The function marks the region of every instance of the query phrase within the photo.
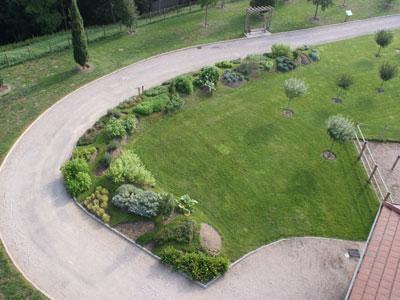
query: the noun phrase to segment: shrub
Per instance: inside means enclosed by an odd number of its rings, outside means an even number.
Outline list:
[[[84,147],[78,147],[73,150],[72,155],[72,159],[76,159],[81,158],[88,162],[90,161],[93,156],[96,152],[96,147],[92,146],[86,146]]]
[[[133,107],[136,102],[136,100],[134,99],[129,99],[127,100],[126,100],[120,103],[118,106],[119,109],[128,109],[132,107]]]
[[[69,194],[75,197],[89,189],[92,183],[91,178],[89,174],[89,168],[87,162],[83,159],[79,158],[77,159],[73,159],[69,161],[65,162],[61,169],[64,180],[65,185],[67,190]]]
[[[109,194],[108,190],[100,186],[97,186],[95,192],[94,192],[83,201],[83,205],[92,213],[96,215],[98,218],[102,219],[104,223],[109,223],[110,219],[110,217],[105,211],[108,206]]]
[[[177,270],[185,273],[189,275],[192,279],[205,283],[220,275],[222,275],[227,271],[229,262],[227,258],[220,256],[209,256],[203,253],[199,252],[182,253],[182,252],[171,247],[166,247],[162,252],[160,257],[162,263],[167,264],[173,266]]]
[[[106,152],[101,159],[101,164],[105,165],[107,167],[111,164],[112,160],[112,155],[110,153]]]
[[[379,49],[377,54],[376,55],[376,56],[380,56],[381,49],[384,48],[385,48],[392,42],[393,38],[393,33],[389,31],[383,30],[381,30],[376,33],[375,38],[376,43],[379,45]]]
[[[183,99],[177,95],[173,95],[168,103],[165,107],[166,114],[167,113],[173,113],[181,109],[185,103]]]
[[[336,85],[341,88],[346,90],[347,89],[354,83],[354,80],[352,76],[347,74],[342,74],[337,78]]]
[[[235,71],[247,77],[249,76],[258,70],[258,63],[254,62],[250,60],[244,60],[239,66],[235,68]]]
[[[117,189],[117,193],[112,199],[112,203],[116,206],[125,209],[129,212],[137,215],[150,218],[155,216],[159,214],[160,199],[161,199],[160,195],[154,192],[150,191],[145,191],[138,188],[132,185],[122,185]]]
[[[178,199],[177,206],[181,213],[182,213],[187,216],[191,214],[193,211],[195,206],[198,202],[197,200],[191,199],[189,195],[185,194]]]
[[[114,118],[111,118],[107,123],[105,127],[105,132],[108,138],[119,138],[123,137],[126,133],[123,120],[118,119]]]
[[[349,140],[353,138],[355,134],[355,128],[353,123],[351,120],[340,115],[335,115],[337,116],[332,116],[327,120],[326,124],[327,128],[327,132],[329,136],[332,140],[332,144],[331,149],[333,146],[334,142],[344,143]]]
[[[178,93],[183,94],[189,95],[193,93],[193,88],[192,77],[190,76],[178,76],[174,81],[174,85],[175,89]]]
[[[141,115],[146,116],[151,114],[152,112],[153,114],[153,107],[151,103],[149,102],[143,102],[134,107],[133,111],[138,114]]]
[[[94,128],[90,128],[80,137],[77,143],[77,146],[83,146],[88,145],[94,143],[97,136],[97,130]]]
[[[145,185],[155,185],[155,180],[151,173],[147,170],[138,156],[134,152],[130,150],[126,150],[116,159],[111,163],[107,174],[115,183],[135,183]]]
[[[311,60],[314,61],[320,61],[320,54],[318,50],[314,49],[313,49],[308,55]]]
[[[122,117],[123,114],[121,112],[119,108],[114,108],[107,111],[107,116],[111,118],[117,118],[117,119],[121,117]]]
[[[107,146],[107,151],[110,152],[114,151],[115,150],[119,147],[119,142],[115,140],[111,140],[109,144]]]
[[[165,244],[170,242],[188,244],[193,241],[194,233],[194,229],[195,227],[193,222],[187,219],[183,220],[174,221],[168,224],[157,233],[155,241],[158,246],[166,245]]]
[[[175,209],[176,205],[176,200],[174,196],[172,194],[168,193],[163,193],[165,194],[161,194],[160,209],[160,213],[164,216],[168,217],[172,214]]]
[[[149,115],[154,112],[159,112],[163,110],[170,100],[168,95],[166,94],[160,94],[160,95],[148,98],[147,98],[136,106],[133,111],[138,114],[144,116]]]
[[[241,82],[245,79],[244,78],[242,75],[235,72],[231,70],[225,70],[223,74],[222,79],[223,81],[229,84],[240,82]]]
[[[274,58],[283,57],[287,57],[289,58],[291,54],[291,49],[289,45],[281,44],[274,44],[271,49],[271,57]]]
[[[296,68],[296,64],[291,60],[287,57],[278,57],[276,60],[277,66],[277,70],[283,72],[287,72],[295,69]]]
[[[233,67],[233,63],[228,61],[222,61],[215,64],[216,67],[224,69],[231,68]]]
[[[266,71],[270,71],[272,70],[274,66],[274,62],[271,60],[268,60],[261,62],[260,65],[262,69]]]
[[[135,116],[129,115],[124,121],[124,125],[125,131],[129,134],[131,134],[134,129],[136,129],[137,124],[137,120]]]
[[[215,67],[205,67],[201,69],[199,74],[195,82],[198,86],[207,88],[211,93],[215,88],[219,79],[219,73],[217,68]]]
[[[144,92],[144,95],[148,97],[154,97],[163,94],[168,93],[168,87],[166,86],[158,86]]]

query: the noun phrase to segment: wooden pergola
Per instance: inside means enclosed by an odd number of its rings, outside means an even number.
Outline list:
[[[265,32],[270,29],[272,18],[273,11],[273,7],[271,6],[260,6],[256,7],[250,7],[246,9],[245,29],[245,33],[249,33],[253,31],[261,31]],[[262,15],[264,18],[264,23],[262,28],[257,28],[251,29],[250,25],[249,24],[249,19],[251,15]]]

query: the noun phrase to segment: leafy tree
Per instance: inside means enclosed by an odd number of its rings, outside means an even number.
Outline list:
[[[383,30],[381,30],[377,32],[375,36],[375,40],[379,47],[378,54],[377,52],[376,56],[379,57],[382,49],[383,48],[387,47],[392,41],[393,39],[393,33],[389,31]]]
[[[347,74],[342,74],[337,78],[336,83],[337,86],[339,91],[344,91],[349,89],[350,87],[354,82],[354,80],[352,76]]]
[[[138,15],[136,5],[134,0],[122,0],[122,3],[120,13],[122,23],[128,28],[128,33],[131,34],[135,33],[137,18],[138,20]]]
[[[205,8],[205,13],[204,26],[207,27],[208,25],[208,8],[211,6],[215,6],[218,0],[200,0],[200,2],[201,8]]]
[[[382,64],[379,70],[379,74],[382,81],[379,90],[381,92],[383,92],[383,86],[385,82],[390,80],[396,77],[398,69],[396,65],[391,64],[387,62]]]
[[[295,78],[289,78],[291,79],[287,79],[284,83],[284,90],[286,95],[288,99],[288,102],[287,109],[290,109],[290,104],[293,99],[303,95],[307,92],[307,88],[306,84],[302,80]]]
[[[87,42],[84,30],[82,18],[77,4],[77,0],[72,0],[71,5],[71,13],[70,11],[71,19],[71,27],[72,39],[74,59],[76,63],[80,65],[83,69],[88,67],[88,53]]]
[[[327,128],[327,133],[331,139],[332,143],[330,149],[332,150],[333,147],[336,142],[342,143],[342,144],[353,138],[355,134],[355,127],[352,121],[351,120],[340,115],[334,115],[336,116],[332,116],[327,120],[326,124]]]
[[[333,0],[309,0],[307,1],[312,1],[313,5],[317,6],[316,7],[314,16],[314,20],[317,20],[318,18],[317,16],[318,12],[320,6],[321,8],[321,10],[324,11],[328,8],[333,5]]]

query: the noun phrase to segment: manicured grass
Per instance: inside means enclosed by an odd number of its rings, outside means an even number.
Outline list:
[[[388,48],[382,58],[373,57],[376,49],[371,35],[353,40],[318,47],[321,52],[322,61],[286,74],[264,74],[240,88],[232,89],[220,85],[216,94],[211,98],[206,99],[198,95],[188,98],[188,105],[176,115],[147,120],[132,146],[141,157],[148,169],[155,175],[160,187],[177,195],[188,193],[200,203],[193,217],[213,225],[222,233],[224,240],[224,251],[231,259],[235,259],[255,248],[283,237],[302,236],[322,236],[353,240],[364,240],[367,236],[377,209],[377,201],[370,187],[366,184],[364,171],[357,160],[356,150],[351,143],[344,146],[338,145],[333,149],[339,159],[335,161],[326,161],[321,157],[322,151],[328,148],[330,143],[326,133],[325,122],[329,116],[340,113],[352,117],[355,121],[378,125],[389,121],[394,125],[400,114],[397,104],[399,77],[387,85],[385,93],[377,95],[375,88],[378,84],[377,70],[382,61],[396,61],[400,55],[395,52],[395,46]],[[296,115],[291,119],[282,118],[281,112],[287,101],[282,89],[283,81],[292,76],[304,79],[309,86],[309,95],[296,101],[293,107]],[[352,74],[356,83],[345,96],[343,105],[333,105],[330,98],[336,95],[335,76],[345,72]],[[357,57],[346,54],[357,53]]]
[[[0,243],[0,299],[28,299],[32,300],[37,299],[47,299],[32,288],[28,282],[22,277],[12,264],[6,254],[4,248]]]

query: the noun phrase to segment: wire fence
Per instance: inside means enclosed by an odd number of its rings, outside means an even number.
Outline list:
[[[51,35],[36,37],[22,42],[0,46],[0,69],[22,63],[30,60],[39,58],[48,55],[52,53],[61,51],[72,47],[72,44],[70,31],[63,31]],[[178,5],[172,7],[149,12],[140,16],[137,25],[139,27],[153,23],[163,21],[169,18],[184,14],[195,12],[201,10],[201,6],[193,2],[189,2],[184,4]],[[85,28],[86,37],[89,43],[115,36],[124,33],[126,30],[124,26],[120,24],[110,24],[112,25],[89,27]]]
[[[381,202],[386,202],[394,203],[394,200],[390,191],[384,179],[377,163],[371,151],[367,141],[359,125],[357,125],[355,144],[357,149],[359,153],[359,158],[362,162],[367,172],[368,176],[368,183],[371,183],[375,186],[378,197]]]

